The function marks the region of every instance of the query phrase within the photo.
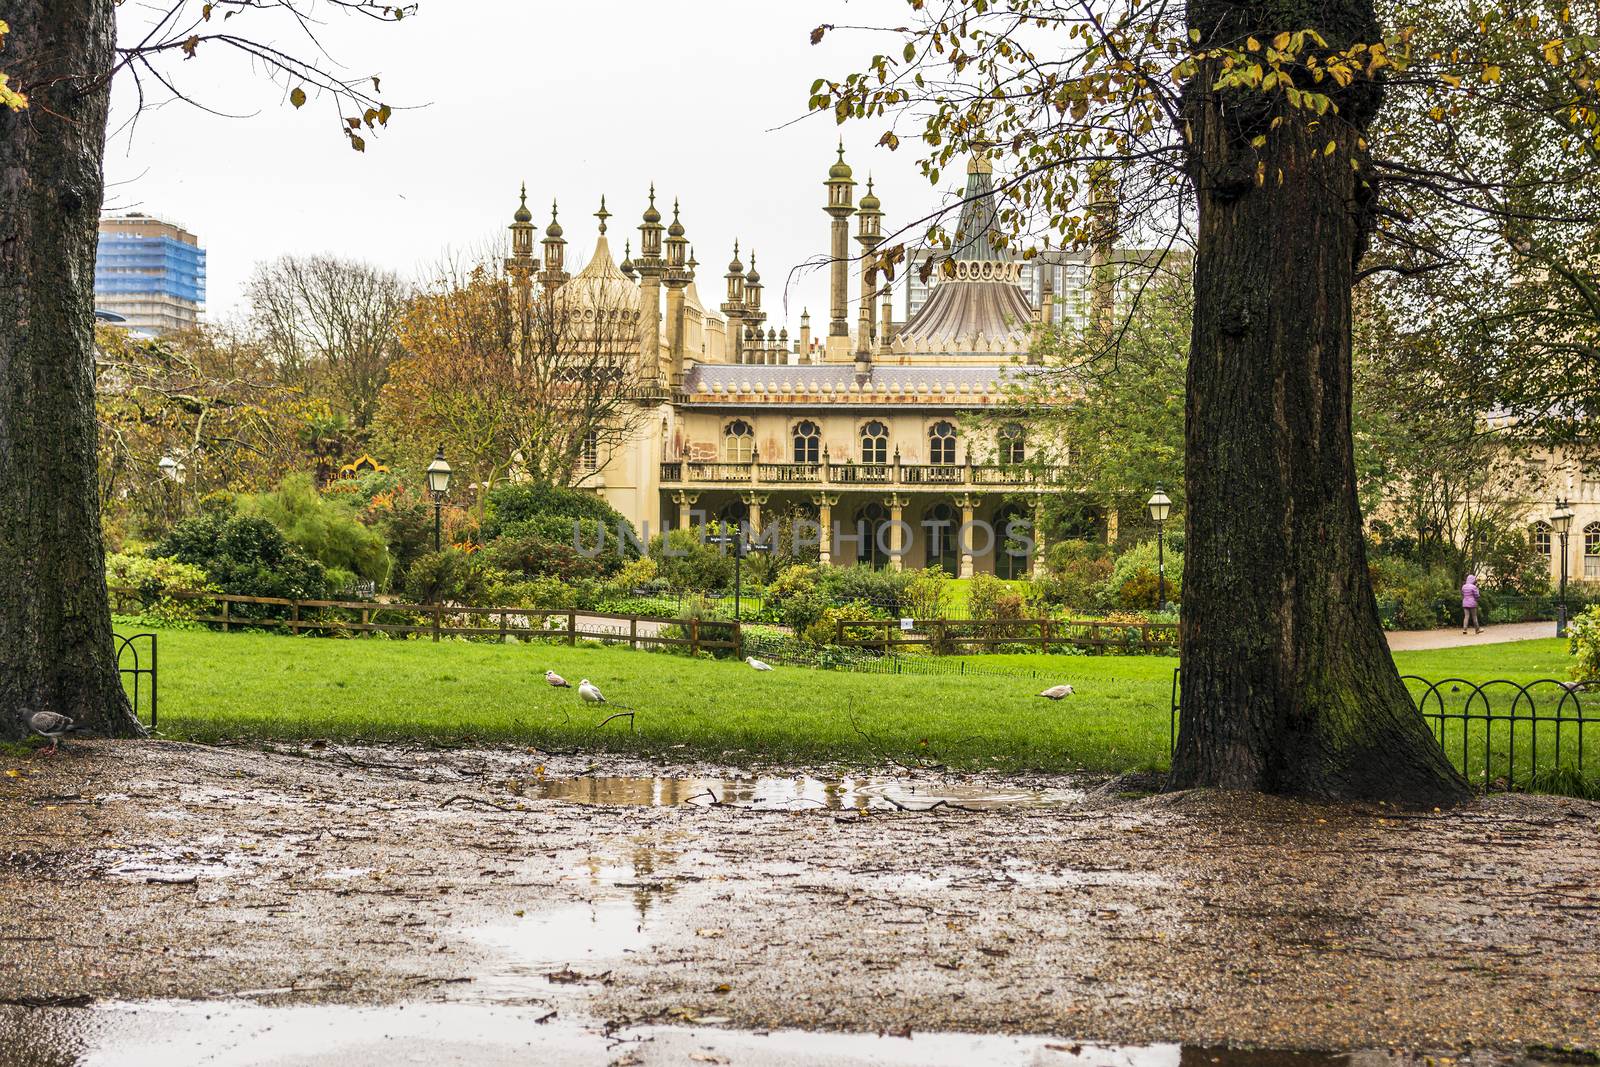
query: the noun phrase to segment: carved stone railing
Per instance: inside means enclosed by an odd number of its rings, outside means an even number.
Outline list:
[[[915,489],[978,487],[1001,489],[1032,489],[1067,486],[1073,482],[1067,465],[989,464],[915,464],[901,462],[898,458],[888,463],[833,462],[825,455],[820,463],[765,462],[758,458],[747,462],[709,462],[673,460],[660,463],[660,479],[664,486],[753,486],[777,490],[787,486],[888,487]]]

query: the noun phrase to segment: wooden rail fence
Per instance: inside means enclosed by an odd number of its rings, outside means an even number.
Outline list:
[[[274,628],[288,632],[332,636],[359,634],[430,635],[435,642],[448,635],[505,641],[510,638],[564,641],[573,646],[581,639],[628,644],[630,648],[686,646],[692,652],[729,650],[739,655],[743,646],[742,624],[732,620],[688,619],[593,612],[574,609],[544,609],[517,607],[479,607],[450,604],[413,604],[326,600],[304,600],[163,589],[154,598],[211,603],[211,613],[196,615],[195,620],[224,630]],[[144,604],[148,597],[136,587],[109,587],[114,611],[125,612],[130,603]]]
[[[838,620],[835,643],[839,646],[879,650],[886,653],[903,646],[926,646],[935,651],[951,651],[974,645],[990,649],[1011,645],[1037,646],[1041,652],[1068,646],[1098,650],[1157,652],[1177,649],[1178,640],[1176,623],[1125,623],[1089,620],[1022,619],[1014,620],[975,620],[913,619],[909,630],[903,628],[901,620]]]

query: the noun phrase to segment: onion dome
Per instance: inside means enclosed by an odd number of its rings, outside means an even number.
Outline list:
[[[519,223],[531,223],[533,219],[533,215],[526,205],[526,186],[524,182],[521,189],[521,200],[519,208],[514,212],[514,222]]]
[[[635,269],[631,257],[631,241],[625,241],[625,251],[624,258],[619,267],[619,269],[623,275],[631,280],[635,277]]]
[[[564,231],[557,220],[557,208],[556,201],[552,200],[552,220],[546,231],[546,236],[552,238],[561,238]]]
[[[749,271],[746,276],[745,280],[747,286],[752,285],[759,285],[761,280],[760,275],[756,268],[756,258],[754,252],[752,252],[752,259]]]
[[[841,139],[838,149],[838,160],[829,168],[829,180],[848,180],[852,178],[852,168],[844,161],[844,151]]]
[[[684,236],[685,229],[679,220],[679,203],[675,197],[673,212],[673,220],[668,229],[668,236],[676,238]]]
[[[745,269],[739,257],[739,250],[737,239],[734,244],[733,259],[729,262],[727,270],[728,274],[743,274]]]
[[[860,201],[858,206],[861,212],[869,212],[878,211],[881,207],[881,202],[873,192],[873,179],[869,176],[867,191]]]
[[[646,210],[643,215],[643,221],[648,224],[658,224],[661,219],[661,215],[655,206],[655,193],[653,184],[652,182],[649,192],[649,202]]]

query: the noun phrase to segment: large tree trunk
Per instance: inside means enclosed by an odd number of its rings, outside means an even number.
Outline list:
[[[8,0],[3,11],[11,30],[0,58],[32,100],[29,109],[14,113],[0,107],[0,389],[0,620],[0,738],[25,733],[20,708],[59,710],[95,732],[124,735],[140,732],[119,681],[110,623],[97,495],[93,349],[93,281],[108,100],[107,78],[114,48],[114,7],[111,0]]]
[[[1216,70],[1203,70],[1184,94],[1199,206],[1194,318],[1186,410],[1186,540],[1180,733],[1170,779],[1171,788],[1209,787],[1429,805],[1457,802],[1469,792],[1428,731],[1397,675],[1381,628],[1367,570],[1353,459],[1351,337],[1353,276],[1370,232],[1373,197],[1362,138],[1380,103],[1379,86],[1362,79],[1335,95],[1341,114],[1320,116],[1251,91],[1212,91]],[[1334,48],[1379,38],[1371,0],[1189,0],[1188,22],[1202,33],[1201,47],[1243,46],[1250,35],[1265,43],[1278,32],[1317,28]],[[1266,146],[1253,149],[1251,139],[1264,133]]]

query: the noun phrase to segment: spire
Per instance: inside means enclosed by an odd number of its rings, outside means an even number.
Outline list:
[[[552,201],[552,219],[550,224],[546,231],[547,236],[553,238],[561,238],[564,231],[557,220],[558,212],[557,203],[554,198]]]
[[[632,281],[636,276],[633,263],[631,257],[631,238],[625,241],[625,248],[623,260],[619,266],[619,270]]]
[[[668,229],[668,235],[674,237],[681,237],[685,232],[684,228],[679,220],[679,201],[675,196],[673,206],[673,219]]]
[[[699,264],[696,258],[692,243],[689,247],[689,251],[687,263],[687,266],[692,276]]]
[[[612,215],[606,208],[606,203],[604,194],[602,194],[599,210],[595,213],[595,217],[599,220],[599,234],[603,236],[607,231],[607,219]]]
[[[514,221],[518,223],[531,223],[533,218],[531,211],[527,208],[526,201],[527,194],[525,180],[521,185],[519,207],[514,214]]]
[[[655,208],[655,191],[653,181],[649,188],[649,202],[643,217],[645,222],[651,224],[655,224],[660,222],[661,218],[660,212]]]
[[[733,257],[728,266],[727,270],[730,277],[736,274],[742,276],[745,268],[739,257],[739,243],[737,238],[734,243],[733,252]]]

